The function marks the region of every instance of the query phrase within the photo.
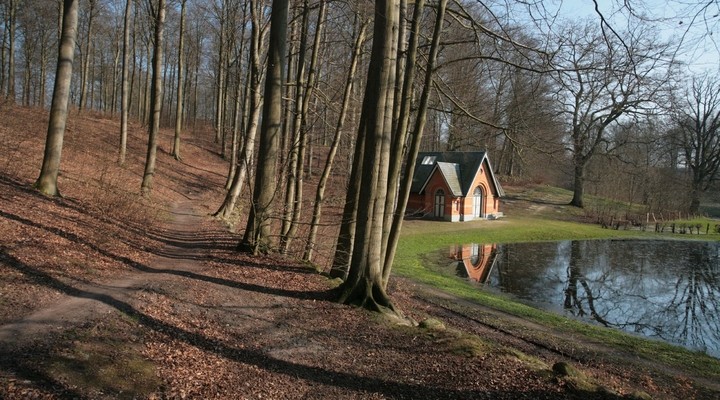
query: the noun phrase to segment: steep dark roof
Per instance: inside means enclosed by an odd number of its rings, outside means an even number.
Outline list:
[[[495,177],[489,162],[486,152],[420,152],[415,165],[411,189],[411,193],[418,193],[423,190],[428,180],[436,167],[440,170],[448,184],[448,186],[455,196],[466,196],[473,188],[471,187],[476,174],[484,161],[488,163],[487,171],[495,188],[495,190],[498,196],[504,196],[504,191]]]
[[[436,164],[438,169],[440,169],[442,173],[453,196],[460,197],[458,196],[463,196],[462,186],[460,180],[461,173],[461,169],[460,164],[437,161]]]

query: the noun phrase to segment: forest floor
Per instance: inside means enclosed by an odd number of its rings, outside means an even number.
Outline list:
[[[129,155],[124,166],[116,164],[117,120],[96,114],[72,115],[66,136],[60,181],[61,198],[45,198],[31,187],[41,164],[47,118],[46,111],[0,104],[0,398],[54,399],[58,398],[239,399],[509,399],[720,398],[720,384],[646,360],[630,359],[608,347],[464,301],[405,279],[392,279],[389,291],[396,305],[419,327],[333,302],[333,281],[289,257],[272,256],[252,257],[235,251],[240,236],[210,215],[222,200],[227,163],[220,156],[209,132],[197,132],[185,138],[182,162],[169,156],[170,132],[162,132],[154,189],[151,198],[138,196],[146,141],[143,127],[131,124]]]

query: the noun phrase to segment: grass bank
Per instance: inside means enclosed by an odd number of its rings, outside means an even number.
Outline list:
[[[406,221],[398,248],[393,269],[394,273],[437,288],[465,299],[553,328],[576,334],[615,347],[624,353],[652,360],[702,376],[713,379],[720,379],[720,360],[707,355],[657,341],[649,340],[627,334],[618,330],[595,326],[536,309],[514,301],[501,295],[479,290],[469,283],[459,278],[437,272],[429,265],[436,258],[428,255],[457,244],[474,243],[507,243],[514,242],[625,238],[690,239],[689,235],[673,235],[648,232],[603,229],[598,226],[573,222],[530,217],[513,217],[495,221],[476,221],[459,224],[429,221]],[[703,235],[702,239],[718,240],[720,235]]]

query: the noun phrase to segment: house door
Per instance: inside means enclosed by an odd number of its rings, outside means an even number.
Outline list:
[[[438,189],[435,194],[434,209],[434,216],[439,218],[444,217],[445,203],[445,195],[443,189]]]
[[[483,206],[483,199],[482,190],[480,187],[476,187],[473,193],[473,217],[477,218],[481,218],[483,213],[482,214]]]

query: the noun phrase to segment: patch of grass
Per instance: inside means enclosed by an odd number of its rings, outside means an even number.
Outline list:
[[[609,230],[593,225],[537,218],[508,218],[497,221],[475,221],[461,224],[427,221],[410,221],[404,226],[394,263],[393,272],[458,296],[501,311],[560,330],[582,335],[589,339],[613,346],[628,354],[632,354],[690,371],[698,375],[720,380],[720,361],[712,357],[661,342],[644,339],[615,330],[594,326],[530,307],[500,295],[479,290],[471,284],[459,278],[437,272],[429,265],[432,261],[428,254],[446,249],[452,245],[467,243],[504,243],[534,241],[546,241],[621,238],[668,238],[667,234],[661,235],[650,232]],[[707,240],[713,235],[702,235]],[[672,235],[684,237],[689,235]]]
[[[111,321],[101,322],[86,328],[78,328],[65,334],[67,344],[56,353],[49,355],[47,374],[69,387],[81,387],[90,398],[101,395],[110,395],[114,398],[129,399],[145,397],[159,389],[160,383],[153,364],[141,355],[142,346],[140,341],[133,332],[138,329],[130,319],[119,318]]]
[[[461,356],[472,358],[486,355],[496,350],[494,345],[482,339],[478,336],[453,329],[441,330],[434,329],[426,331],[429,335],[435,338],[435,343],[444,351]]]
[[[462,355],[469,357],[478,357],[487,354],[493,348],[478,337],[473,335],[461,335],[448,342],[448,346],[451,353]]]
[[[545,362],[537,357],[529,355],[517,349],[508,347],[504,347],[502,351],[507,353],[511,357],[512,357],[524,363],[528,368],[537,372],[543,372],[547,371],[549,374],[550,366]]]

